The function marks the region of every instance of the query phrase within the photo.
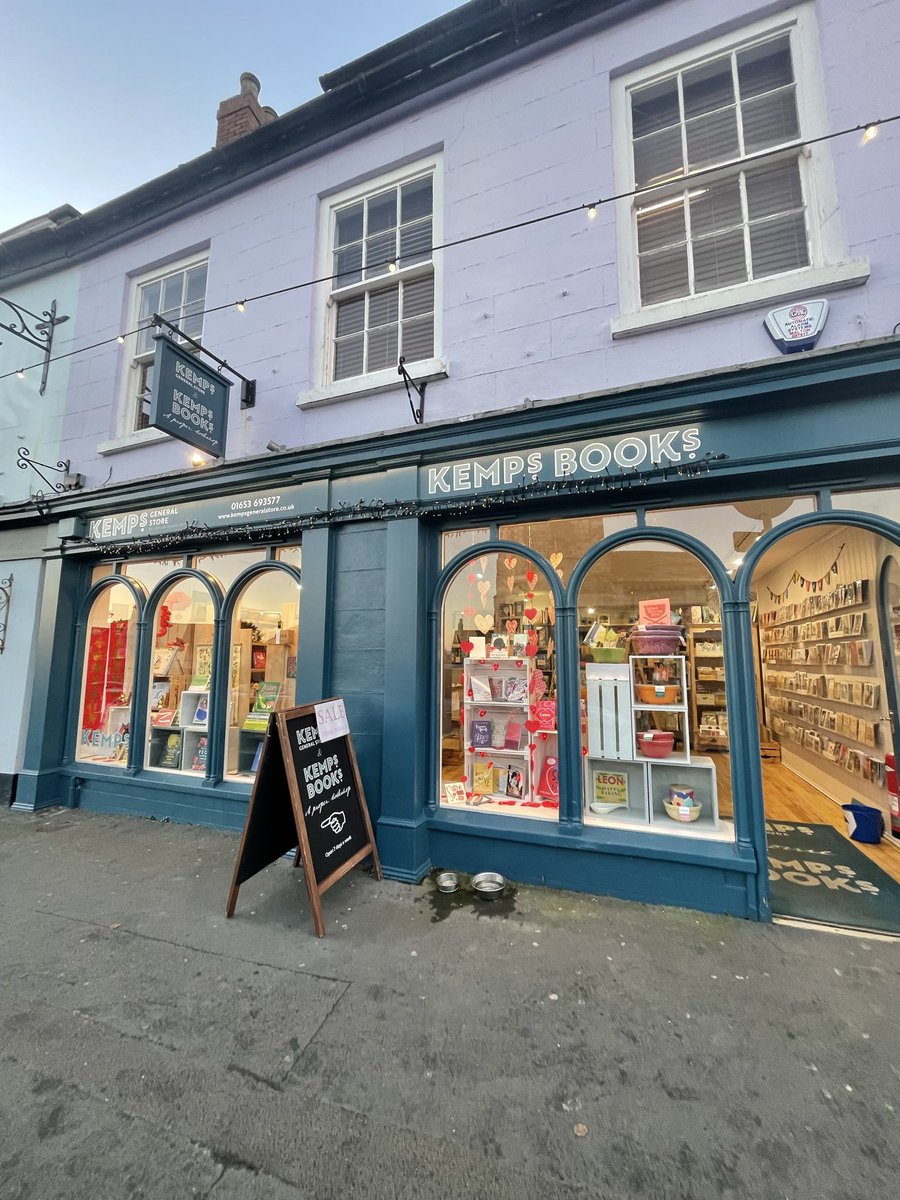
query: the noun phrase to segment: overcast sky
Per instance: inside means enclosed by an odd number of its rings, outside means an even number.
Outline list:
[[[281,114],[322,93],[317,77],[458,6],[463,0],[379,0],[334,0],[329,4],[300,0],[186,0],[170,5],[139,3],[135,0],[46,0],[29,6],[8,0],[0,17],[0,43],[3,49],[3,115],[0,121],[0,232],[67,202],[84,212],[210,149],[215,142],[217,103],[238,92],[240,73],[251,70],[261,81],[260,102]]]

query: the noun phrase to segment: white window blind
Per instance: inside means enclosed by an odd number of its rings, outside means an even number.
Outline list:
[[[810,262],[803,187],[797,145],[800,131],[789,33],[783,33],[717,56],[630,92],[634,186],[656,190],[634,201],[641,304],[650,305],[805,267]],[[749,155],[784,148],[759,162],[745,161]]]
[[[370,194],[336,210],[334,220],[332,296],[335,306],[332,368],[335,381],[360,376],[396,366],[401,354],[409,363],[430,358],[434,352],[434,277],[431,251],[433,236],[433,182],[431,173]]]
[[[149,401],[152,384],[154,350],[152,316],[158,314],[175,325],[187,335],[197,341],[202,339],[208,264],[204,261],[182,269],[175,270],[138,284],[137,293],[138,331],[134,359],[136,381],[134,430],[146,428],[149,420]]]

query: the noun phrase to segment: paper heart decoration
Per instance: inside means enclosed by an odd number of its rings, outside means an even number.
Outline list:
[[[476,610],[473,606],[466,606],[463,611],[464,615],[468,618],[474,617]]]
[[[529,584],[529,585],[533,585],[537,580],[538,576],[533,570],[529,569],[526,573],[526,578]]]
[[[492,670],[495,672],[499,670],[499,663],[493,663],[492,666]]]
[[[484,604],[488,595],[491,593],[492,586],[489,580],[483,580],[478,583],[478,591],[481,597],[482,604]]]
[[[484,758],[486,757],[486,751],[483,750],[479,752],[481,757]]]
[[[529,621],[533,621],[537,614],[537,609],[533,607],[524,609],[524,615]]]
[[[548,735],[546,732],[542,732],[540,736],[542,741],[546,741],[548,739]]]
[[[479,717],[483,717],[482,718],[486,716],[486,710],[480,708],[479,713]]]
[[[534,593],[532,592],[528,592],[527,594],[527,598],[529,599],[533,599],[534,597]]]
[[[537,645],[530,643],[526,645],[525,652],[526,656],[531,657],[536,656],[537,650]]]
[[[473,691],[474,690],[470,689],[466,693],[468,698],[473,698]]]
[[[504,560],[504,564],[509,570],[513,570],[517,564],[517,556],[506,556]]]
[[[548,615],[548,619],[551,624],[555,622],[555,606],[552,606],[547,609]]]
[[[488,561],[487,557],[481,557],[479,560],[482,572],[487,572]]]
[[[469,753],[473,753],[475,748],[471,745],[467,747],[467,752]]]
[[[530,751],[534,751],[536,748],[536,744],[534,743],[529,743],[528,747]]]
[[[515,575],[509,575],[506,580],[507,586],[507,591],[512,591],[515,585]]]
[[[517,667],[521,668],[523,666],[523,662],[521,659],[517,660]]]
[[[525,721],[525,727],[529,732],[533,732],[539,729],[540,725],[539,721],[533,719],[529,719]]]
[[[518,628],[518,620],[514,619],[506,620],[506,629],[509,634],[512,634],[516,632]]]
[[[469,572],[466,577],[468,583],[474,583],[477,577],[475,573]]]
[[[460,642],[460,648],[465,655],[470,654],[475,645],[469,640],[465,640]]]
[[[487,634],[491,629],[494,623],[494,618],[491,614],[483,615],[479,614],[474,617],[474,623],[477,629],[483,634]]]
[[[587,747],[582,747],[582,756],[586,756],[588,752]]]
[[[563,570],[561,567],[557,567],[556,572],[559,578],[562,579],[563,577]]]
[[[555,552],[550,554],[549,561],[554,568],[558,567],[562,561],[564,556],[561,552]]]

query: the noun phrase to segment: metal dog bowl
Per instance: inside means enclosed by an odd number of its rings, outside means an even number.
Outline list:
[[[501,897],[506,887],[506,879],[501,875],[494,872],[482,872],[473,876],[471,881],[472,889],[479,898],[486,900],[493,900]]]
[[[441,871],[435,878],[435,885],[440,892],[449,894],[457,891],[459,886],[458,875],[452,871]]]

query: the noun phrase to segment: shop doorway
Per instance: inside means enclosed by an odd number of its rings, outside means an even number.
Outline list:
[[[891,764],[897,743],[897,671],[900,628],[900,551],[895,544],[869,530],[837,523],[812,525],[788,534],[759,559],[750,586],[756,602],[757,679],[772,912],[777,917],[900,935],[900,840],[891,834]],[[848,805],[857,835],[849,836]]]

